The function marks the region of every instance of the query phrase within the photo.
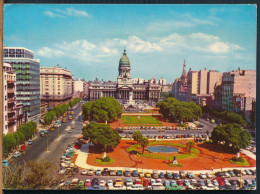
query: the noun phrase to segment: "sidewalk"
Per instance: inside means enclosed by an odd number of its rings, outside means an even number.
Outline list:
[[[137,169],[136,168],[120,167],[109,167],[105,166],[101,167],[97,166],[94,166],[87,164],[87,160],[89,152],[89,144],[83,144],[81,148],[81,149],[76,151],[76,154],[78,154],[77,158],[75,162],[75,165],[79,167],[84,169],[88,169],[92,168],[95,170],[99,169],[108,168],[112,170],[120,170],[127,169],[132,171]],[[207,172],[213,174],[216,172],[218,172],[222,170],[220,169],[214,169],[213,171],[211,170],[185,170],[193,173],[196,175],[200,174],[201,173],[205,173]],[[223,168],[223,171],[232,170],[236,168],[239,169],[256,169],[256,167],[235,167],[231,168]],[[139,172],[143,171],[144,172],[148,172],[152,173],[154,169],[138,169]],[[165,172],[178,173],[179,171],[180,170],[173,171],[175,170],[160,170],[160,172],[162,172],[167,173]]]

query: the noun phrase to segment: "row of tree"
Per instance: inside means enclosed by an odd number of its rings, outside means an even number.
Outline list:
[[[186,122],[187,121],[198,120],[198,118],[202,116],[202,111],[201,107],[194,102],[188,102],[180,101],[175,98],[171,97],[167,97],[164,101],[161,101],[157,103],[156,107],[160,108],[160,113],[163,115],[164,119],[168,119],[173,122],[180,121]]]
[[[55,106],[50,112],[46,113],[46,115],[44,117],[44,123],[47,125],[51,124],[52,122],[55,118],[55,117],[59,117],[63,115],[68,109],[73,107],[81,101],[81,98],[76,98],[74,99],[70,101],[69,100],[69,104],[65,103],[59,106]]]
[[[69,105],[71,109],[73,107],[81,101],[81,98],[74,98],[73,100],[69,101]]]
[[[221,119],[227,122],[228,123],[237,123],[241,125],[242,127],[245,126],[246,126],[246,122],[243,117],[243,116],[237,113],[228,111],[226,110],[223,111],[214,109],[206,106],[204,107],[203,108],[203,112],[206,113],[207,113],[213,116]]]
[[[106,121],[111,122],[117,120],[121,117],[122,111],[122,107],[118,101],[112,97],[101,97],[103,98],[99,98],[98,100],[85,103],[82,107],[82,116],[83,120],[86,120],[100,122],[104,122]]]
[[[31,121],[25,124],[20,126],[17,130],[17,131],[13,133],[9,133],[3,136],[3,152],[5,158],[11,150],[19,146],[22,142],[26,141],[34,136],[34,135],[37,131],[37,125],[35,122]]]
[[[245,148],[250,144],[251,136],[249,132],[241,127],[239,124],[233,123],[232,124],[218,125],[218,126],[214,128],[213,132],[211,134],[211,140],[216,144],[222,142],[227,149],[228,150],[234,153],[238,152],[241,148]]]
[[[83,127],[82,131],[82,135],[92,143],[93,143],[96,148],[101,151],[110,151],[117,146],[120,142],[121,137],[120,136],[117,130],[113,130],[110,125],[104,124],[100,124],[92,122],[84,127]]]

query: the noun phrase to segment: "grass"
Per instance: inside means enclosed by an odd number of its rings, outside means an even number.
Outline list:
[[[168,166],[171,167],[181,167],[183,166],[179,163],[177,164],[168,163]]]
[[[170,160],[171,160],[173,159],[173,155],[163,155],[156,153],[147,153],[143,154],[138,154],[142,157],[157,159]],[[198,149],[194,148],[191,149],[191,154],[188,153],[184,154],[178,154],[176,155],[176,159],[179,160],[184,159],[197,157],[197,153],[198,155],[200,153]],[[155,142],[149,142],[149,145],[164,145],[180,147],[186,147],[186,145],[185,144],[175,143],[163,142],[157,141],[153,141]],[[139,144],[135,144],[127,148],[127,152],[132,153],[137,153],[136,148],[141,147]]]
[[[102,165],[106,165],[111,164],[115,162],[114,159],[110,158],[110,161],[107,162],[103,162],[103,159],[99,158],[95,160],[96,163]]]
[[[150,116],[140,116],[140,119],[138,119],[138,116],[123,116],[122,119],[123,123],[126,124],[160,124],[162,123],[155,118],[156,117]]]
[[[238,158],[238,159],[235,157],[234,157],[228,161],[230,162],[237,165],[248,166],[249,164],[247,160],[246,160],[242,157]]]

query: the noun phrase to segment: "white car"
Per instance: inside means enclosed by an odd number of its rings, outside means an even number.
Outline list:
[[[214,186],[210,180],[206,180],[205,182],[206,182],[207,187],[214,187]]]
[[[133,180],[131,179],[126,179],[126,186],[129,187],[127,186],[132,186],[133,184]]]
[[[133,185],[126,188],[128,190],[144,190],[143,186],[141,185]]]
[[[152,184],[156,183],[155,179],[151,179],[150,181],[150,185],[154,185]]]
[[[245,170],[241,170],[242,175],[246,175],[246,174]]]
[[[226,186],[231,186],[230,182],[226,179],[225,178],[224,182]]]
[[[101,180],[99,184],[99,186],[105,187],[106,183],[106,181],[105,180]]]
[[[156,183],[162,183],[162,180],[160,179],[156,179]]]
[[[206,173],[207,178],[212,178],[212,175],[210,173]]]
[[[212,180],[213,185],[217,187],[219,186],[219,184],[217,180]]]
[[[59,174],[65,174],[66,170],[66,169],[67,168],[61,167],[59,171]]]
[[[109,187],[113,187],[113,180],[108,180],[107,183],[108,188]]]
[[[115,184],[114,187],[110,187],[109,190],[126,190],[126,186],[123,186],[119,184]]]
[[[191,178],[190,183],[193,185],[197,184],[197,181],[194,179],[192,179]]]
[[[200,173],[199,176],[200,178],[205,179],[207,178],[205,173]]]
[[[83,175],[87,175],[88,171],[85,169],[80,173]]]
[[[87,175],[91,175],[90,176],[94,175],[94,169],[92,168],[88,171]]]

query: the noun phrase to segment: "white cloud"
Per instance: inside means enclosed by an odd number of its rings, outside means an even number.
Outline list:
[[[59,57],[63,56],[64,54],[64,52],[63,51],[52,48],[47,47],[43,47],[37,51],[37,54],[40,56],[48,58]]]
[[[52,11],[45,11],[44,13],[45,15],[53,18],[54,17],[64,17],[69,16],[86,17],[91,17],[91,15],[85,11],[72,8],[68,8],[64,10],[58,9],[56,9]]]
[[[45,10],[44,15],[48,16],[52,18],[57,17],[65,17],[62,15],[58,14],[51,11],[46,11]]]

